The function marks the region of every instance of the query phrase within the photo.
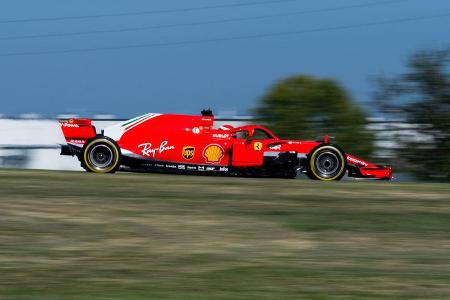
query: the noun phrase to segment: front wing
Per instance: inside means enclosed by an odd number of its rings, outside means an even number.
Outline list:
[[[380,166],[363,160],[350,154],[346,155],[347,162],[348,176],[351,177],[365,179],[388,180],[393,179],[393,171],[392,167],[388,166]]]

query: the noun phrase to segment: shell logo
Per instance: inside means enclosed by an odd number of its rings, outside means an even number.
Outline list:
[[[203,152],[203,156],[206,160],[207,163],[220,163],[220,162],[224,155],[224,151],[222,147],[221,146],[216,144],[214,144],[206,146]]]

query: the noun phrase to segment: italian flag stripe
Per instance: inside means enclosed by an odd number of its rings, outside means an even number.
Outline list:
[[[132,125],[133,123],[137,122],[142,119],[148,116],[149,115],[151,114],[145,114],[147,115],[143,115],[132,119],[123,124],[122,123],[122,127],[127,127],[128,125]]]

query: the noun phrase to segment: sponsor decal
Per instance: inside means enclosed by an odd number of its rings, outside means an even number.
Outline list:
[[[193,133],[195,134],[199,134],[200,132],[200,128],[196,127],[195,126],[192,130]]]
[[[270,146],[269,149],[272,150],[279,150],[277,151],[281,150],[281,143],[280,145]]]
[[[361,165],[365,167],[369,166],[367,165],[369,164],[365,162],[355,158],[348,156],[347,155],[347,160],[351,163],[355,164],[356,165]]]
[[[212,137],[215,138],[229,138],[230,134],[212,134]]]
[[[197,167],[195,166],[187,166],[187,170],[197,170]]]
[[[163,164],[155,163],[154,166],[156,167],[163,168],[166,166]]]
[[[186,168],[186,166],[184,165],[178,165],[178,169],[181,170],[185,170]]]
[[[165,167],[168,168],[173,169],[177,169],[177,165],[171,164],[166,164]]]
[[[205,167],[203,166],[198,166],[198,170],[201,171],[205,171]]]
[[[215,167],[206,167],[206,170],[209,171],[214,171],[215,169]]]
[[[219,145],[215,144],[211,144],[207,146],[206,146],[203,152],[203,156],[205,159],[207,163],[220,163],[220,162],[224,155],[224,151],[222,147]]]
[[[191,146],[184,146],[182,150],[182,154],[183,158],[187,160],[191,160],[194,157],[195,153],[195,147]]]
[[[156,154],[156,153],[160,154],[166,151],[173,150],[175,149],[175,147],[170,145],[168,145],[168,141],[162,141],[159,147],[155,148],[152,147],[152,143],[147,143],[141,144],[137,147],[141,148],[142,154],[143,156],[152,157],[154,158]]]
[[[228,168],[226,167],[221,167],[220,166],[219,171],[224,172],[228,172]]]
[[[77,124],[70,123],[66,122],[62,122],[61,124],[60,122],[61,127],[75,128],[79,128],[80,126]]]
[[[224,125],[222,126],[218,129],[225,130],[229,130],[233,129],[233,126],[229,125]]]
[[[78,144],[83,144],[87,141],[84,140],[74,139],[71,139],[67,140],[67,143]]]
[[[262,149],[262,143],[260,142],[255,142],[254,145],[254,150],[257,151],[261,151]]]

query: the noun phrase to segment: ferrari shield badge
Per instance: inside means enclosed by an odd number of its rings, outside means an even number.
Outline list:
[[[262,149],[262,143],[260,142],[255,142],[254,145],[254,150],[257,151],[261,151]]]

